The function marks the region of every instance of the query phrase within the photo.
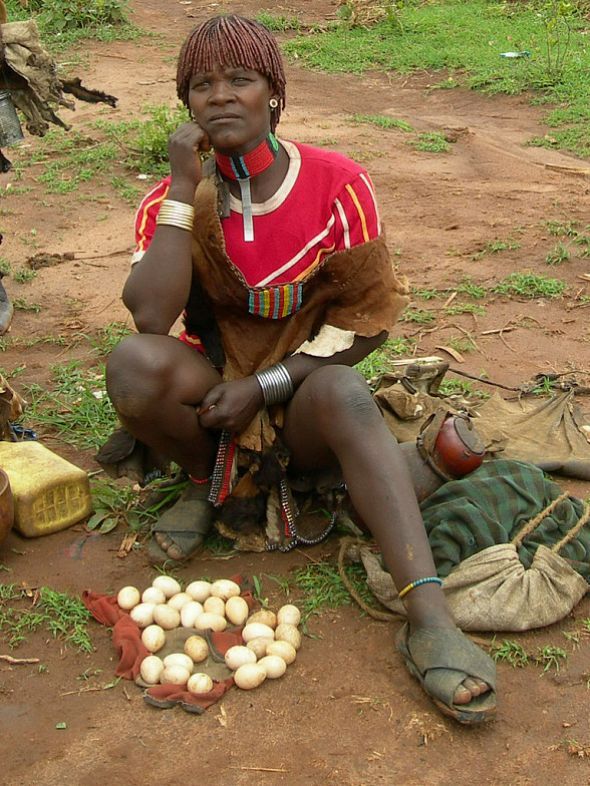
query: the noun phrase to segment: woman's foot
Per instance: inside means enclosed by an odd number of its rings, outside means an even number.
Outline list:
[[[443,626],[411,627],[407,622],[399,632],[396,643],[410,673],[418,679],[426,692],[443,713],[465,724],[477,724],[494,717],[496,708],[495,695],[496,671],[494,661],[457,628]]]
[[[168,560],[183,562],[195,553],[202,545],[213,524],[215,513],[214,506],[207,500],[211,483],[198,484],[191,481],[176,503],[162,515],[152,528],[153,541],[150,545],[150,558],[153,563],[160,563]]]

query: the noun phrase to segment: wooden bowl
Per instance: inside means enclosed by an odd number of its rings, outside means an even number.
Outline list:
[[[9,479],[6,473],[0,468],[0,546],[5,539],[12,528],[14,521],[14,504]]]

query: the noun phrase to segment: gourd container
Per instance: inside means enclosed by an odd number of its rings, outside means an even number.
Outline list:
[[[8,476],[14,500],[14,529],[27,537],[35,537],[52,533],[73,525],[90,514],[92,506],[88,476],[86,472],[51,451],[37,441],[14,442],[0,441],[0,466]]]

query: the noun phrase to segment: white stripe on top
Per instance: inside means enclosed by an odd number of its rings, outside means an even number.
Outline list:
[[[269,275],[255,284],[254,287],[262,287],[268,284],[275,278],[283,273],[298,263],[313,246],[317,244],[328,235],[335,222],[335,218],[332,214],[326,226],[326,227],[306,244],[295,256]]]
[[[349,225],[344,209],[340,200],[336,198],[335,203],[343,227],[344,239],[344,244],[346,249],[351,249],[350,240]]]
[[[381,222],[380,218],[379,211],[373,187],[371,182],[365,174],[361,172],[360,178],[364,183],[369,191],[371,198],[373,202],[375,213],[377,220],[377,229],[379,236],[381,233]]]

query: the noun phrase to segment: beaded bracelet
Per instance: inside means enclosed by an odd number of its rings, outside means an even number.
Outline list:
[[[429,583],[435,583],[442,586],[443,582],[439,577],[435,576],[431,577],[426,577],[415,580],[411,582],[401,590],[398,594],[398,598],[401,599],[406,595],[412,590],[419,586]]]
[[[278,363],[254,374],[259,382],[263,394],[265,405],[268,406],[286,401],[292,397],[294,390],[293,382],[287,369],[282,363]]]

